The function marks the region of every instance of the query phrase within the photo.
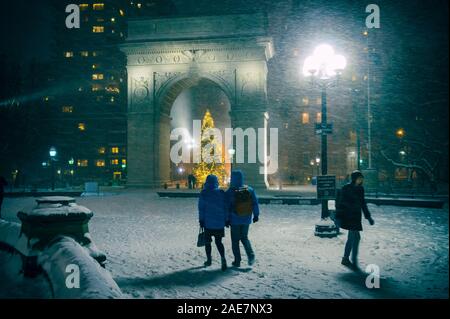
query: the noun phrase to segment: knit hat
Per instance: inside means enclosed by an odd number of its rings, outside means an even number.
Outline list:
[[[351,173],[351,179],[352,183],[355,183],[358,178],[361,177],[363,178],[364,177],[362,173],[358,170],[356,170]]]

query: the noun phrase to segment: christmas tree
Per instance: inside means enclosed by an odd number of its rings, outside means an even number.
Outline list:
[[[208,175],[213,174],[217,176],[220,184],[223,184],[226,174],[224,165],[222,159],[222,148],[221,141],[217,141],[214,135],[209,134],[204,131],[215,128],[214,124],[214,120],[209,110],[207,110],[202,120],[201,135],[201,162],[196,164],[193,170],[193,174],[197,180],[198,183],[202,185],[205,181]],[[206,160],[209,156],[209,160]]]

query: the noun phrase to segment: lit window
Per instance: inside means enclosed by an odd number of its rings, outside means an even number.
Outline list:
[[[99,52],[95,51],[93,51],[92,54],[92,56],[96,57],[100,55]]]
[[[99,147],[98,152],[100,154],[105,154],[106,150],[106,148],[104,147]]]
[[[126,159],[122,159],[122,165],[126,165],[127,162]]]
[[[104,4],[102,3],[94,3],[93,6],[93,10],[103,10],[104,8]]]
[[[308,104],[309,106],[309,101],[308,97],[303,97],[302,101],[303,105],[307,106]]]
[[[117,159],[112,159],[111,162],[112,165],[119,165],[119,160]]]
[[[73,51],[67,51],[65,52],[64,53],[64,57],[68,58],[72,58],[74,55]]]
[[[82,167],[87,167],[88,165],[88,160],[86,159],[78,159],[77,162],[77,166]]]
[[[88,9],[89,8],[89,4],[81,4],[79,5],[80,11],[84,11]]]
[[[92,69],[96,69],[100,66],[97,64],[93,64],[92,67]]]
[[[72,113],[73,111],[73,106],[63,106],[62,108],[62,112],[65,113]]]
[[[356,81],[357,79],[356,75],[352,75],[352,81]]]
[[[108,86],[106,89],[107,92],[116,93],[120,93],[120,91],[118,87],[112,86]]]
[[[121,8],[119,11],[120,16],[124,16],[125,14],[123,10]]]
[[[405,130],[403,128],[399,128],[396,132],[396,136],[399,138],[403,138],[405,135]]]
[[[321,123],[322,119],[322,113],[320,112],[319,111],[316,115],[316,121],[317,123]]]
[[[96,84],[92,86],[92,91],[98,91],[102,89],[101,85]]]
[[[140,9],[142,6],[142,4],[141,3],[137,3],[137,7]]]
[[[105,165],[105,160],[101,159],[96,161],[96,166],[99,167],[104,167]]]
[[[104,75],[100,73],[95,73],[97,74],[92,74],[92,79],[95,80],[102,80],[104,79]]]
[[[319,97],[318,99],[317,97],[316,103],[317,105],[321,105],[322,101],[323,100]]]
[[[82,57],[88,57],[89,56],[89,52],[87,51],[81,51],[80,54]]]
[[[78,123],[78,129],[81,131],[85,131],[86,127],[85,128],[85,123]]]
[[[308,124],[309,122],[309,113],[305,112],[303,113],[302,114],[302,124]]]
[[[114,154],[118,154],[119,152],[119,148],[117,147],[112,147],[111,149],[111,153]]]
[[[103,33],[104,31],[104,26],[93,26],[92,32],[95,33]]]

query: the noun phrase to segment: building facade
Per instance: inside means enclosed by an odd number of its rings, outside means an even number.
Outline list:
[[[56,91],[51,95],[45,97],[45,101],[52,107],[55,130],[50,142],[57,150],[58,154],[56,163],[59,183],[64,184],[80,184],[87,180],[100,182],[104,184],[117,184],[125,182],[127,169],[127,86],[126,59],[123,53],[119,50],[118,45],[123,42],[127,34],[127,21],[134,17],[168,15],[175,13],[169,1],[86,0],[79,3],[81,24],[79,29],[68,29],[65,25],[66,14],[65,7],[73,1],[58,1],[53,2],[55,22],[55,41],[54,74]]]

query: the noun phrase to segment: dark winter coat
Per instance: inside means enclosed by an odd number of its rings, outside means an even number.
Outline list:
[[[231,225],[250,225],[252,222],[252,213],[248,216],[238,216],[234,210],[235,204],[235,195],[234,191],[240,187],[244,186],[243,179],[243,173],[238,170],[236,171],[232,171],[231,176],[230,184],[230,188],[226,192],[226,206],[229,216],[229,220]],[[259,218],[259,209],[258,200],[256,196],[255,192],[252,187],[247,187],[250,193],[252,198],[252,208],[254,217]]]
[[[348,184],[344,185],[338,194],[336,202],[336,217],[338,225],[342,228],[347,230],[362,231],[362,211],[366,219],[370,219],[371,217],[370,213],[367,207],[365,199],[365,195],[363,186],[358,186],[352,182]]]
[[[4,186],[7,186],[8,184],[2,175],[1,177],[0,175],[0,197],[3,198],[4,192]]]
[[[217,177],[214,175],[209,175],[206,180],[204,186],[203,190],[201,191],[198,203],[199,219],[200,223],[203,224],[206,229],[223,229],[228,218],[225,208],[225,192],[217,187],[219,186]]]

